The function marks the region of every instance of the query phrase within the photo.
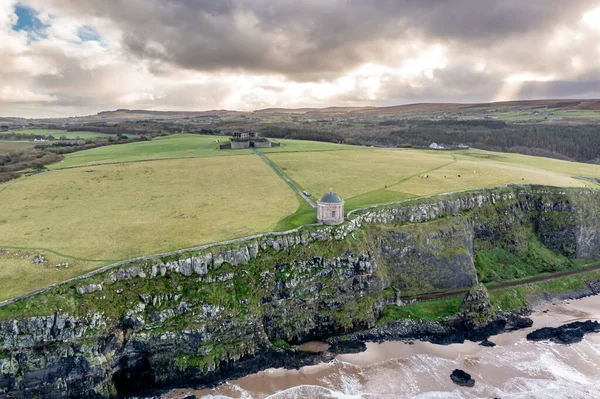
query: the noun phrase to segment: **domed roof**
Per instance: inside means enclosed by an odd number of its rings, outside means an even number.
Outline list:
[[[343,201],[338,195],[331,191],[322,196],[318,202],[323,203],[342,203]]]

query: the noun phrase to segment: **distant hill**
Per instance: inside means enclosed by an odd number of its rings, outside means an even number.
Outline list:
[[[545,122],[580,123],[597,122],[600,118],[600,99],[548,99],[540,100],[509,101],[485,103],[422,103],[377,107],[370,106],[360,107],[347,107],[337,106],[321,108],[287,108],[275,107],[246,112],[231,110],[181,111],[139,110],[119,109],[112,111],[104,111],[94,115],[80,117],[45,119],[35,119],[36,121],[71,124],[76,123],[104,122],[109,123],[125,121],[148,120],[167,120],[223,118],[241,121],[247,119],[277,122],[271,118],[278,115],[290,117],[299,117],[303,116],[307,119],[318,119],[330,117],[346,118],[454,118],[458,117],[477,118],[491,118],[515,122]],[[3,118],[7,120],[16,120],[19,118]]]

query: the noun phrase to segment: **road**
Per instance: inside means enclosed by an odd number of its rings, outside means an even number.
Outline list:
[[[299,189],[279,168],[262,153],[257,150],[253,147],[253,151],[267,163],[279,176],[314,209],[316,209],[316,204]]]
[[[573,270],[557,273],[513,281],[501,283],[495,285],[487,286],[488,291],[492,291],[514,287],[534,283],[543,282],[579,274],[586,273],[592,271],[600,270],[600,264],[590,267],[586,267],[581,269]],[[457,290],[459,291],[445,292],[434,294],[429,294],[413,297],[401,298],[404,300],[416,299],[421,300],[427,300],[443,298],[467,294],[469,290]]]

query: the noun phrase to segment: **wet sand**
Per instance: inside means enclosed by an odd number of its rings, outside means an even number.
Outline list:
[[[270,369],[225,384],[215,389],[195,391],[187,389],[175,390],[163,397],[168,398],[181,398],[192,393],[200,398],[409,398],[494,398],[539,398],[552,396],[556,398],[600,398],[600,334],[587,334],[582,342],[568,346],[545,342],[528,342],[525,338],[529,332],[542,327],[555,327],[572,321],[589,320],[600,320],[600,295],[577,300],[562,301],[537,307],[531,317],[534,322],[533,327],[492,337],[497,346],[490,348],[471,342],[444,346],[418,341],[411,344],[401,342],[367,343],[367,351],[357,354],[339,355],[334,361],[296,370]],[[459,387],[450,381],[449,375],[457,367],[469,372],[476,381],[475,388]],[[306,349],[323,349],[318,343],[310,343]]]

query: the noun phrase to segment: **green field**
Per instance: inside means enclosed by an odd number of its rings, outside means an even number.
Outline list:
[[[331,188],[345,199],[347,210],[379,203],[396,201],[414,197],[511,184],[536,184],[571,187],[591,185],[575,177],[582,176],[600,177],[600,166],[513,154],[495,153],[478,150],[454,151],[365,149],[352,151],[308,152],[269,154],[269,158],[303,189],[318,197]]]
[[[148,142],[140,142],[97,148],[66,155],[64,161],[50,168],[59,168],[100,163],[126,162],[144,160],[179,158],[220,156],[232,155],[251,154],[253,150],[249,149],[221,150],[218,145],[229,141],[229,137],[205,135],[179,134],[165,137],[160,137]],[[264,152],[284,152],[337,150],[356,149],[357,147],[337,144],[295,140],[276,140],[281,143],[281,147],[260,149]]]
[[[125,162],[144,160],[203,157],[226,155],[232,155],[249,154],[253,151],[249,149],[235,150],[220,150],[216,140],[229,141],[226,137],[182,134],[157,138],[151,141],[130,143],[96,148],[66,155],[63,162],[50,166],[50,168],[59,168],[91,164]]]
[[[280,143],[280,147],[264,148],[259,151],[266,153],[289,152],[294,152],[298,151],[302,152],[309,151],[329,151],[340,150],[359,149],[364,147],[341,144],[301,140],[281,139],[275,139],[273,140]]]
[[[34,147],[36,143],[27,141],[18,141],[4,140],[0,140],[0,155],[15,151],[20,151],[25,149]]]
[[[117,260],[170,251],[273,230],[281,231],[316,222],[316,213],[251,150],[220,150],[217,145],[228,139],[215,136],[175,135],[150,141],[102,147],[66,155],[65,161],[49,166],[53,170],[0,185],[0,247],[8,250],[0,261],[0,300],[74,276]],[[517,155],[472,150],[464,151],[443,151],[367,148],[316,142],[281,140],[282,147],[263,150],[276,165],[315,200],[331,188],[346,200],[346,209],[434,194],[514,183],[578,186],[591,185],[575,176],[600,176],[600,166]],[[31,259],[38,253],[44,253],[50,261],[45,265],[34,265]],[[67,262],[70,268],[55,268],[56,264]]]
[[[54,261],[45,266],[34,265],[30,257],[13,261],[12,266],[0,268],[0,300],[76,275],[110,262],[146,254],[160,253],[275,229],[280,220],[295,212],[299,205],[296,195],[257,155],[201,158],[97,166],[47,172],[10,183],[0,194],[2,213],[0,217],[0,248],[31,248],[47,255],[49,249],[72,258],[69,269],[56,270]],[[35,279],[23,278],[24,275],[36,275]]]
[[[106,137],[110,135],[106,134],[94,132],[80,131],[69,131],[50,129],[24,129],[22,130],[10,131],[6,133],[13,133],[36,136],[34,135],[45,136],[53,136],[56,140],[64,136],[68,139],[78,139],[76,138],[84,139],[96,137]]]

